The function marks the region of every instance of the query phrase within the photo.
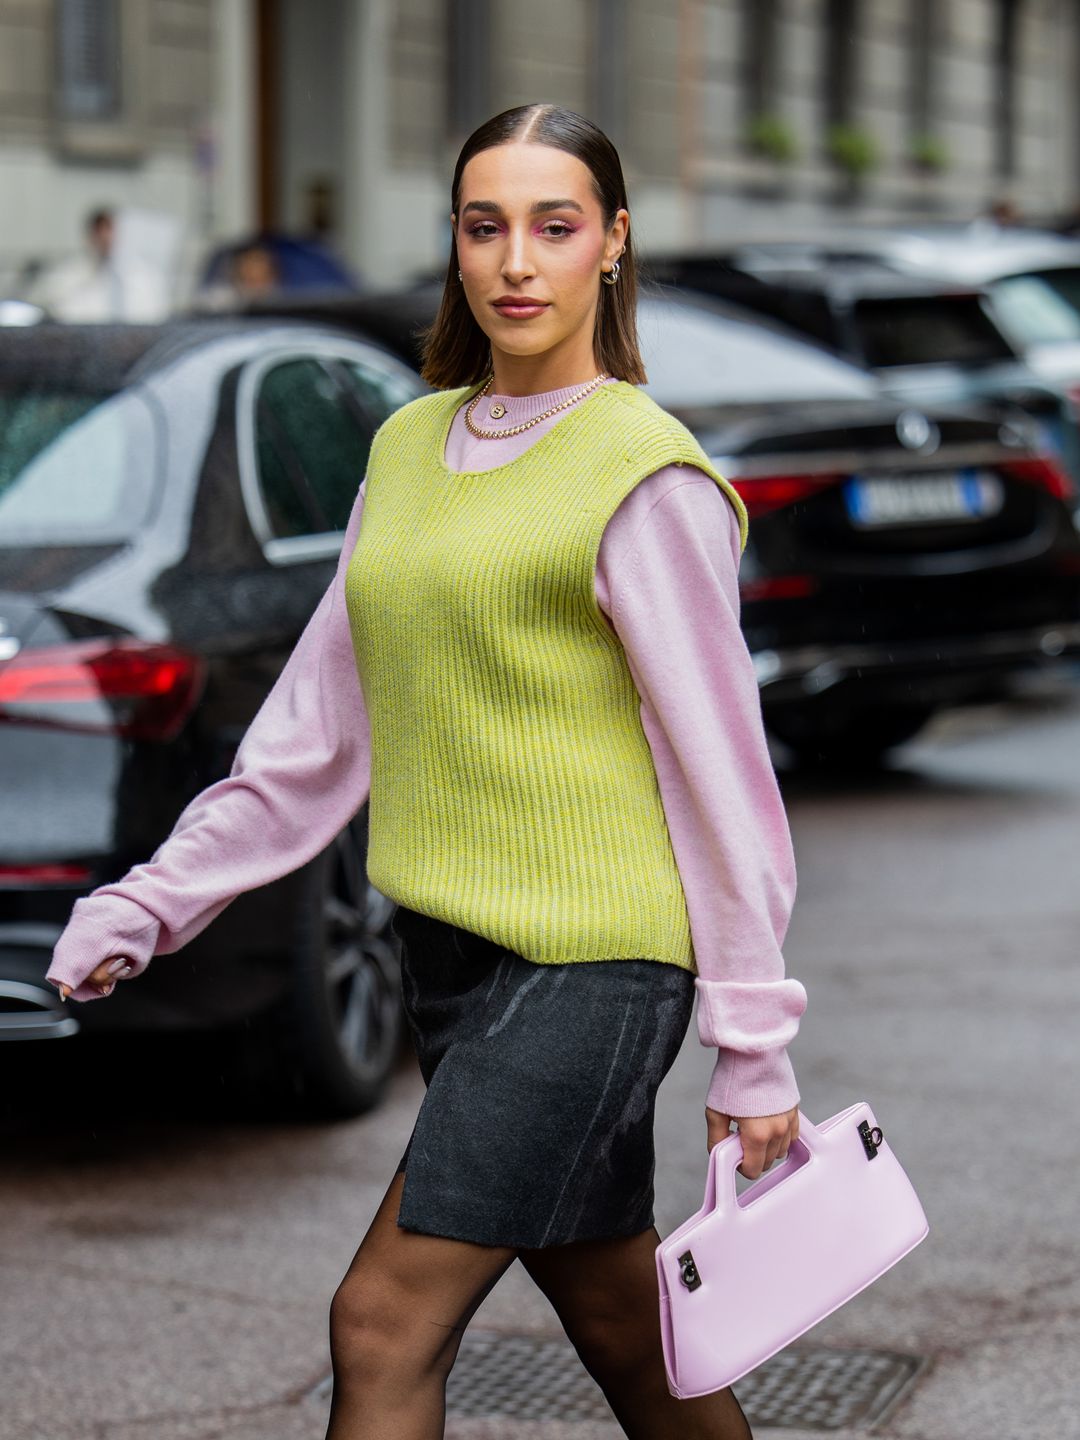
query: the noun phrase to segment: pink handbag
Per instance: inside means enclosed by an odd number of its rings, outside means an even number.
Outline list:
[[[741,1139],[736,1132],[710,1150],[703,1207],[656,1247],[662,1341],[669,1391],[678,1398],[694,1398],[729,1386],[863,1290],[924,1239],[930,1229],[915,1189],[885,1140],[868,1103],[858,1102],[816,1126],[800,1113],[800,1133],[786,1157],[737,1195],[734,1175],[742,1157]]]

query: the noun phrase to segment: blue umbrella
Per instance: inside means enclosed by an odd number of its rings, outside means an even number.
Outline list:
[[[272,231],[259,233],[242,242],[229,244],[213,252],[206,265],[201,283],[204,288],[229,283],[232,260],[243,251],[257,246],[268,251],[274,260],[282,290],[346,290],[354,292],[362,288],[357,279],[339,260],[317,241],[298,238]]]

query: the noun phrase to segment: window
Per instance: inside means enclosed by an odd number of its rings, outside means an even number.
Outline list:
[[[449,82],[447,86],[449,131],[455,146],[476,128],[491,112],[491,38],[494,19],[490,0],[449,0],[445,7],[446,27],[446,53],[449,66]]]
[[[825,0],[824,63],[822,68],[824,117],[827,125],[847,124],[851,121],[854,111],[856,75],[857,31],[857,0]]]
[[[742,15],[743,89],[746,116],[749,120],[771,113],[775,106],[777,88],[776,77],[778,46],[777,22],[778,0],[743,0]]]
[[[89,545],[122,541],[136,534],[151,513],[161,478],[153,417],[143,399],[131,392],[102,396],[46,390],[0,393],[0,537],[4,546]]]
[[[855,328],[866,363],[873,368],[910,365],[987,364],[1015,359],[1015,353],[983,309],[978,297],[938,295],[897,299],[864,299],[856,303],[853,316]]]
[[[287,360],[271,368],[261,380],[255,404],[256,462],[260,487],[273,537],[290,537],[343,531],[363,476],[375,426],[357,394],[357,388],[333,360],[325,364],[312,356]]]
[[[596,124],[617,142],[624,134],[627,98],[626,22],[621,0],[596,0],[593,18],[592,49]]]
[[[56,0],[58,67],[57,107],[60,118],[66,121],[114,121],[121,113],[121,64],[119,0]]]
[[[913,137],[923,138],[930,135],[936,122],[936,105],[934,63],[944,31],[941,0],[912,0],[909,13],[909,44],[910,132]]]
[[[996,315],[1011,339],[1022,349],[1032,345],[1080,342],[1080,269],[1061,269],[1006,277],[992,283],[990,290]]]
[[[994,91],[995,168],[999,177],[1012,177],[1016,168],[1015,126],[1016,122],[1016,72],[1015,57],[1018,34],[1020,0],[998,0],[997,21],[994,54]]]
[[[645,389],[660,405],[678,407],[764,403],[780,401],[877,398],[881,394],[875,382],[860,369],[798,340],[777,333],[763,325],[732,319],[699,306],[643,298],[637,310],[641,348],[649,379]]]
[[[60,149],[77,156],[102,160],[121,160],[135,158],[144,148],[141,106],[141,86],[146,40],[146,15],[148,8],[137,0],[54,0],[54,116]]]
[[[376,428],[394,411],[423,392],[411,376],[396,370],[384,369],[354,358],[338,362],[355,396],[356,401],[366,415],[372,429]]]

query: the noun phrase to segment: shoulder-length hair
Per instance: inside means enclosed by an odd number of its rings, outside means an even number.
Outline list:
[[[477,153],[511,141],[527,141],[559,148],[581,160],[589,169],[606,228],[611,228],[619,208],[628,208],[625,184],[618,152],[603,131],[587,118],[567,108],[549,104],[531,104],[508,109],[485,122],[466,140],[457,159],[451,186],[452,212],[459,216],[462,173],[468,161]],[[422,377],[435,388],[453,388],[481,382],[492,372],[490,342],[474,317],[458,275],[457,233],[453,233],[440,307],[435,320],[422,337]],[[637,272],[632,233],[628,230],[616,284],[600,283],[594,333],[594,348],[600,368],[621,380],[642,385],[647,377],[638,346],[636,320]]]

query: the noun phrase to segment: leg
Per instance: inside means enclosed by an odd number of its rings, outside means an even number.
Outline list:
[[[399,1171],[394,1177],[370,1227],[332,1299],[330,1311],[330,1340],[334,1379],[332,1405],[326,1440],[442,1440],[445,1418],[445,1385],[466,1327],[479,1305],[518,1254],[515,1249],[487,1246],[409,1231],[396,1224],[405,1172]]]
[[[520,1261],[550,1301],[584,1365],[600,1387],[629,1440],[753,1440],[746,1417],[730,1388],[693,1399],[677,1399],[668,1391],[661,1344],[655,1250],[661,1239],[654,1227],[636,1236],[575,1243],[520,1251]]]

